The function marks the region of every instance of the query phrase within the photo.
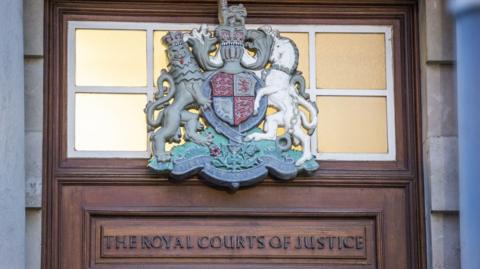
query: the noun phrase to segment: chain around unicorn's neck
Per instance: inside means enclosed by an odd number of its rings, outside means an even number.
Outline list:
[[[280,71],[285,73],[290,76],[294,74],[293,73],[295,70],[284,65],[279,64],[275,63],[276,64],[272,64],[271,69]]]

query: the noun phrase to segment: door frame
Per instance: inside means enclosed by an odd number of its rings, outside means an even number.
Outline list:
[[[302,186],[308,185],[326,187],[334,186],[379,188],[383,187],[402,188],[408,196],[407,210],[409,257],[409,268],[426,268],[425,218],[422,145],[418,26],[418,3],[414,0],[348,0],[344,1],[326,0],[246,0],[231,2],[245,4],[249,12],[249,21],[256,23],[272,23],[290,18],[303,18],[301,23],[318,22],[318,17],[325,23],[339,23],[338,14],[342,17],[341,23],[358,22],[391,23],[399,34],[394,44],[396,56],[394,66],[402,66],[395,69],[395,89],[402,89],[395,92],[397,159],[390,162],[323,161],[319,170],[310,178],[299,178],[287,184]],[[109,3],[97,0],[45,0],[44,23],[45,28],[44,39],[45,56],[44,67],[44,111],[43,186],[42,265],[44,269],[57,269],[60,229],[58,204],[60,200],[62,186],[74,184],[148,184],[153,186],[172,184],[166,179],[159,181],[145,166],[145,160],[131,159],[124,160],[104,159],[67,158],[66,136],[66,86],[66,60],[67,20],[104,20],[158,22],[192,22],[216,23],[217,9],[215,0],[189,0],[184,2],[196,6],[190,10],[178,5],[178,1],[166,0],[144,0],[140,2],[131,0]],[[100,180],[93,183],[86,180],[93,175],[99,176]],[[190,181],[187,185],[202,184],[197,181]],[[275,184],[269,179],[263,184]]]

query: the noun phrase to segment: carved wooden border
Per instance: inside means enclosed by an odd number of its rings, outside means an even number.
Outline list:
[[[150,218],[161,218],[168,217],[172,218],[191,217],[230,218],[238,217],[247,219],[268,218],[294,218],[321,220],[339,220],[343,219],[348,220],[358,219],[367,220],[373,220],[373,237],[376,244],[374,250],[373,256],[378,269],[384,269],[384,258],[383,249],[384,241],[382,237],[384,212],[381,210],[373,210],[367,211],[354,209],[339,211],[331,211],[327,212],[316,209],[299,208],[294,210],[281,208],[254,210],[250,208],[216,208],[214,212],[208,208],[197,207],[195,208],[173,207],[119,207],[115,208],[87,207],[83,207],[83,218],[82,237],[86,246],[90,246],[95,235],[95,230],[90,229],[96,225],[96,218],[104,219],[121,217],[124,218],[135,217]],[[89,251],[86,247],[83,254],[85,262],[85,268],[96,268],[95,257],[95,249]],[[338,257],[334,259],[342,259],[351,260],[344,264],[353,264],[372,265],[367,262],[369,253],[365,256],[361,258]],[[330,258],[321,258],[329,264],[335,264],[335,261]]]

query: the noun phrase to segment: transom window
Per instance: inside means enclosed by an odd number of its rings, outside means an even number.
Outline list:
[[[166,49],[160,38],[169,30],[190,30],[201,26],[197,24],[92,22],[70,21],[68,29],[68,157],[109,158],[146,158],[150,156],[146,120],[143,110],[147,101],[152,99],[156,88],[156,79],[162,69],[167,68]],[[392,30],[390,26],[348,25],[271,25],[285,36],[291,38],[297,44],[300,54],[298,70],[303,72],[311,99],[316,102],[319,112],[316,134],[312,138],[312,149],[318,160],[371,160],[382,161],[395,160],[395,125],[393,85]],[[257,28],[261,25],[247,25],[247,29]]]

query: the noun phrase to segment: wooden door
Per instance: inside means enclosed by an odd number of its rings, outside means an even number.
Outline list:
[[[146,168],[146,159],[72,157],[68,155],[68,85],[69,21],[90,21],[160,23],[217,23],[216,1],[182,1],[152,0],[147,1],[47,0],[45,4],[45,82],[44,186],[43,269],[120,268],[379,268],[389,269],[425,268],[425,245],[422,171],[419,73],[418,69],[417,2],[408,0],[365,0],[349,1],[317,0],[240,1],[248,7],[248,23],[264,24],[335,25],[360,25],[387,26],[392,29],[393,93],[395,138],[393,142],[396,150],[392,160],[319,160],[320,168],[314,175],[297,177],[294,181],[281,183],[269,178],[256,186],[232,193],[207,186],[195,177],[182,183],[174,183],[165,178],[160,178]]]

